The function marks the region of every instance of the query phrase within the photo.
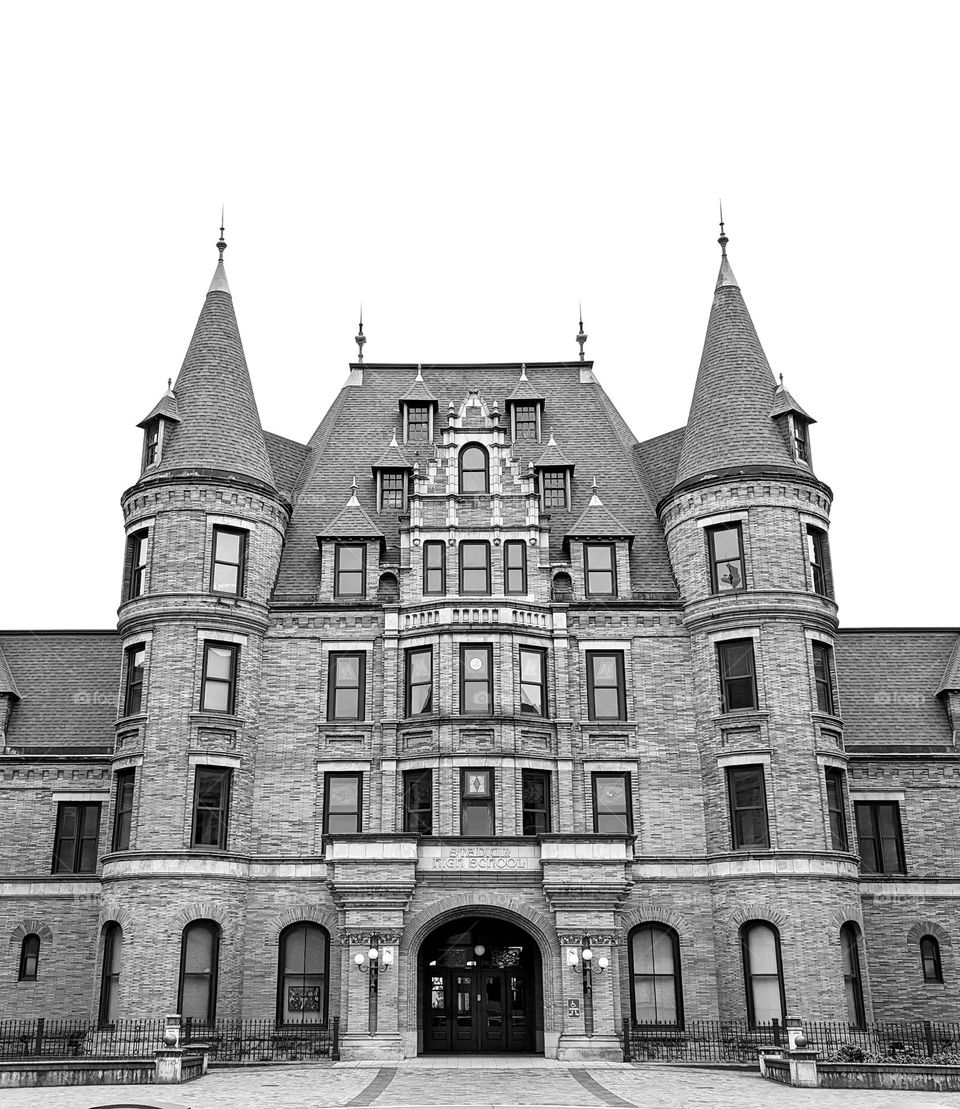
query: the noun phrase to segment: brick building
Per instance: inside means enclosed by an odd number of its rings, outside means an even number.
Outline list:
[[[723,253],[687,426],[641,444],[603,391],[582,351],[573,363],[392,365],[359,361],[307,445],[262,431],[221,256],[178,379],[145,419],[141,475],[122,497],[127,553],[117,631],[0,633],[1,935],[7,938],[0,982],[3,1015],[253,1017],[292,1023],[341,1020],[347,1058],[438,1051],[535,1051],[569,1058],[615,1056],[621,1019],[677,1025],[694,1018],[959,1019],[960,853],[951,812],[959,793],[960,643],[956,629],[839,630],[827,536],[832,492],[814,473],[811,418],[771,373],[721,240]]]

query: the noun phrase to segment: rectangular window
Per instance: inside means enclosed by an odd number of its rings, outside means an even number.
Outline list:
[[[706,529],[708,545],[712,592],[717,593],[732,592],[743,590],[746,586],[741,523],[728,523]]]
[[[721,692],[721,711],[725,713],[733,711],[758,708],[753,639],[727,640],[717,644]]]
[[[406,699],[405,712],[408,717],[431,713],[435,711],[434,704],[432,655],[432,647],[408,649],[405,656],[405,677]]]
[[[848,842],[844,800],[843,793],[843,770],[828,767],[825,771],[827,806],[830,829],[831,846],[835,850],[844,851],[848,850]]]
[[[516,440],[525,439],[536,441],[538,437],[537,430],[537,404],[521,404],[514,404],[515,436]]]
[[[392,509],[402,511],[405,505],[405,500],[407,481],[406,472],[402,471],[382,471],[380,475],[381,487],[381,510]]]
[[[898,802],[870,802],[855,802],[855,816],[861,859],[861,872],[866,873],[906,873],[904,848]]]
[[[765,794],[763,765],[729,767],[727,771],[733,846],[734,850],[755,847],[766,848],[770,847]]]
[[[807,544],[812,586],[814,592],[823,596],[829,596],[827,581],[827,542],[826,533],[821,529],[811,526],[807,526]]]
[[[519,652],[520,678],[520,709],[522,713],[543,717],[547,716],[546,681],[546,650],[539,648],[530,648],[520,647]]]
[[[615,544],[603,544],[585,543],[584,547],[586,586],[586,593],[590,596],[617,596],[615,549]]]
[[[525,594],[527,590],[526,551],[526,543],[522,541],[507,541],[504,545],[504,586],[506,594]]]
[[[818,642],[813,642],[814,673],[817,707],[820,712],[835,715],[835,700],[833,687],[831,659],[832,651],[828,645]]]
[[[586,656],[588,705],[589,720],[626,720],[626,700],[624,670],[624,656],[622,651],[587,651]]]
[[[630,774],[601,772],[592,774],[594,833],[622,834],[632,833],[632,816]]]
[[[201,703],[201,711],[233,714],[235,707],[236,678],[239,649],[238,645],[205,641],[204,649]]]
[[[492,713],[492,645],[476,646],[461,645],[460,651],[461,673],[461,713],[486,715]]]
[[[244,568],[247,532],[237,529],[215,526],[212,535],[211,591],[228,595],[241,596],[244,588]]]
[[[366,546],[358,544],[344,544],[338,543],[335,547],[334,592],[336,597],[365,596],[365,578]]]
[[[329,660],[328,702],[328,721],[356,721],[365,719],[365,652],[356,652],[330,653]]]
[[[59,802],[58,807],[52,872],[56,874],[91,874],[96,872],[98,849],[101,804],[97,802]]]
[[[429,441],[429,432],[430,414],[428,405],[406,404],[407,422],[407,441]]]
[[[226,849],[229,801],[232,771],[228,768],[198,766],[196,770],[193,819],[192,846]]]
[[[325,774],[324,805],[324,832],[329,834],[360,833],[361,827],[362,772]]]
[[[144,450],[144,468],[155,464],[159,459],[159,448],[160,420],[157,418],[149,423],[145,429]]]
[[[132,818],[135,776],[135,770],[131,768],[116,772],[116,790],[112,844],[112,851],[124,851],[129,850]]]
[[[567,493],[566,474],[564,470],[543,470],[540,476],[542,507],[545,511],[552,508],[567,509]]]
[[[489,594],[491,590],[490,565],[490,544],[486,541],[461,541],[460,546],[460,594]]]
[[[127,599],[132,600],[143,595],[146,583],[146,574],[149,549],[149,535],[148,530],[141,530],[131,535],[129,539],[129,571]]]
[[[482,836],[489,837],[495,835],[495,820],[493,786],[494,770],[487,768],[480,769],[465,769],[461,771],[461,834],[465,836]]]
[[[137,644],[128,648],[125,653],[126,659],[126,678],[124,696],[124,716],[131,716],[138,715],[142,712],[145,657],[146,650],[144,644]]]
[[[433,789],[432,784],[432,770],[427,769],[405,771],[403,777],[404,817],[404,832],[432,836]]]
[[[796,457],[799,461],[808,462],[807,435],[807,430],[805,422],[793,415],[792,419],[794,435],[794,441]]]
[[[549,833],[551,829],[550,808],[550,772],[543,770],[523,769],[521,779],[522,801],[522,835],[536,835]]]
[[[445,571],[445,543],[441,541],[429,541],[424,544],[423,551],[423,594],[441,595],[446,592]]]

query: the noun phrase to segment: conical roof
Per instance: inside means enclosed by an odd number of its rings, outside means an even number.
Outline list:
[[[777,385],[729,262],[724,251],[710,315],[701,360],[679,460],[675,484],[719,470],[749,466],[772,466],[807,471],[796,463],[781,432],[770,416]]]
[[[16,682],[15,678],[3,653],[2,648],[0,648],[0,694],[11,694],[19,699],[21,695]]]
[[[347,538],[384,537],[384,533],[373,521],[360,504],[355,487],[346,504],[327,526],[321,530],[320,535],[324,537]]]
[[[169,429],[156,472],[185,468],[211,468],[257,479],[271,486],[275,485],[222,259],[217,266],[182,367],[173,389],[179,421]]]
[[[587,538],[632,538],[633,534],[606,508],[595,487],[587,506],[567,533],[568,537]]]

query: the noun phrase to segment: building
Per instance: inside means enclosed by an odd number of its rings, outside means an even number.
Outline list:
[[[687,427],[638,443],[583,356],[569,363],[416,366],[363,362],[363,352],[307,445],[262,431],[224,269],[223,248],[179,377],[145,419],[141,474],[122,497],[127,553],[117,631],[0,633],[0,816],[3,822],[0,933],[9,938],[0,983],[4,1015],[120,1018],[178,1011],[196,1020],[242,1017],[314,1022],[341,1016],[345,1056],[386,1058],[429,1051],[535,1051],[567,1058],[616,1056],[622,1019],[676,1025],[692,1019],[960,1019],[960,857],[953,814],[959,794],[960,641],[956,629],[838,630],[828,539],[831,490],[815,473],[813,419],[772,375],[724,250]]]

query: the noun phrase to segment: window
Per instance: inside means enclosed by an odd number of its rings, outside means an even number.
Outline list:
[[[461,645],[460,651],[461,671],[461,714],[488,714],[492,712],[493,691],[492,678],[492,646],[471,646]]]
[[[515,435],[516,440],[525,439],[538,440],[537,423],[537,404],[522,404],[518,403],[514,405]]]
[[[446,593],[445,568],[445,543],[441,541],[429,541],[424,544],[423,551],[423,594],[442,594]]]
[[[380,472],[380,490],[381,502],[380,507],[381,511],[391,509],[402,511],[405,505],[407,480],[406,473],[401,470],[392,471],[388,470]]]
[[[828,767],[825,771],[828,818],[829,818],[831,845],[834,850],[848,851],[848,842],[845,809],[843,793],[843,770]]]
[[[298,922],[287,927],[280,933],[279,946],[277,1020],[278,1024],[326,1024],[327,1006],[327,973],[329,938],[327,932],[319,925],[308,922]]]
[[[24,936],[21,946],[18,975],[18,981],[36,981],[38,974],[38,966],[40,946],[40,936],[34,932]]]
[[[604,772],[592,774],[594,828],[594,832],[613,834],[625,833],[629,834],[632,830],[632,816],[630,800],[630,773],[612,773]]]
[[[178,1011],[184,1019],[211,1023],[215,1018],[220,935],[220,928],[214,921],[198,920],[188,924],[184,930],[182,940],[180,978],[178,998]]]
[[[835,700],[833,686],[831,660],[832,650],[828,645],[818,642],[813,642],[814,676],[815,680],[817,708],[820,712],[835,715]]]
[[[826,533],[821,529],[811,526],[807,526],[807,544],[812,586],[814,592],[823,596],[829,596],[827,584],[827,540]]]
[[[422,715],[434,712],[433,690],[432,647],[408,649],[405,658],[406,716]]]
[[[362,772],[352,772],[350,773],[326,773],[325,778],[324,801],[324,832],[328,834],[345,834],[358,833],[361,829]]]
[[[546,684],[546,650],[539,648],[527,648],[521,647],[519,651],[520,675],[520,712],[543,717],[547,715]]]
[[[758,705],[753,639],[727,640],[717,644],[720,675],[721,697],[721,712],[756,709]]]
[[[365,595],[365,575],[366,549],[364,545],[338,543],[335,547],[334,593],[337,597],[360,596]]]
[[[126,679],[124,695],[124,716],[131,716],[140,714],[142,710],[145,655],[145,644],[137,644],[126,649]]]
[[[216,526],[213,529],[212,544],[211,587],[212,592],[238,596],[242,595],[244,584],[244,569],[247,533],[236,529]]]
[[[412,404],[406,404],[407,432],[406,437],[408,441],[428,441],[430,437],[430,414],[428,405]]]
[[[148,423],[145,429],[144,446],[144,468],[152,465],[159,461],[159,452],[160,420],[158,418]]]
[[[99,1025],[102,1027],[113,1024],[117,1019],[119,1003],[119,987],[121,968],[123,934],[120,925],[114,921],[105,925],[103,929],[103,953],[99,1013]]]
[[[493,786],[493,769],[465,769],[461,771],[461,834],[465,836],[493,836],[495,832],[495,824]]]
[[[344,653],[331,653],[329,657],[328,708],[327,717],[329,721],[354,721],[363,720],[365,715],[365,651]]]
[[[940,947],[938,939],[932,935],[924,935],[920,941],[920,946],[923,981],[933,983],[943,983],[942,965]]]
[[[666,1024],[683,1026],[680,968],[679,939],[674,929],[661,925],[647,924],[638,926],[631,932],[629,953],[632,988],[632,1009],[634,1022],[640,1024]]]
[[[236,675],[239,650],[238,645],[205,641],[204,649],[201,703],[201,711],[233,714],[235,707]]]
[[[461,541],[460,546],[460,594],[489,594],[491,590],[490,565],[490,544],[486,541]]]
[[[489,485],[488,472],[488,455],[486,449],[476,444],[464,447],[459,456],[459,488],[461,494],[480,494],[488,492]]]
[[[584,547],[586,574],[586,593],[590,596],[617,596],[617,591],[615,555],[615,544],[600,544],[586,543]]]
[[[549,833],[551,829],[550,806],[550,772],[543,770],[523,769],[521,776],[522,812],[522,834],[526,836]]]
[[[131,535],[128,542],[129,550],[129,571],[127,599],[131,600],[139,597],[144,594],[149,547],[149,534],[147,530],[141,530]]]
[[[526,543],[522,541],[507,541],[504,545],[504,585],[506,594],[525,594],[527,590],[526,555]]]
[[[226,849],[230,788],[232,771],[228,768],[198,766],[196,770],[193,819],[192,846]]]
[[[866,873],[906,873],[899,807],[897,802],[864,801],[855,803],[855,816],[861,859],[861,872]]]
[[[859,954],[859,930],[855,923],[847,922],[840,929],[840,938],[845,997],[848,1024],[857,1028],[864,1027],[865,1017]]]
[[[588,714],[590,720],[626,720],[626,708],[624,666],[624,656],[622,651],[587,651],[586,656],[588,704]]]
[[[728,523],[706,529],[707,535],[712,592],[716,593],[733,592],[743,590],[746,585],[741,523]]]
[[[116,772],[116,790],[112,844],[112,851],[124,851],[129,850],[130,843],[135,777],[135,770],[131,768]]]
[[[782,965],[779,934],[773,926],[765,922],[754,922],[746,923],[741,930],[741,943],[744,967],[748,1021],[753,1026],[770,1023],[775,1019],[783,1023],[785,1016],[785,1001],[782,974]]]
[[[567,509],[567,495],[566,472],[562,470],[547,470],[542,471],[540,477],[540,485],[543,511],[552,508]]]
[[[794,415],[792,419],[794,439],[794,446],[796,458],[800,461],[807,462],[808,458],[807,427],[806,422]]]
[[[96,872],[98,849],[101,806],[99,802],[59,802],[58,808],[52,873],[92,874]]]
[[[733,850],[755,847],[766,848],[770,846],[765,796],[763,765],[728,767],[727,772]]]
[[[433,801],[432,770],[428,769],[404,771],[403,780],[404,818],[404,832],[428,835],[432,835],[432,819]]]

